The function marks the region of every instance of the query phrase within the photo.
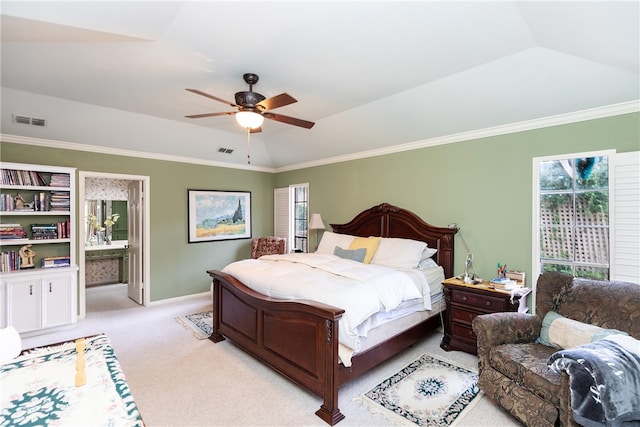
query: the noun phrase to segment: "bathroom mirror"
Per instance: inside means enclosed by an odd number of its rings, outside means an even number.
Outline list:
[[[84,219],[86,240],[89,242],[94,231],[88,216],[93,215],[102,228],[104,223],[107,217],[116,213],[120,215],[118,220],[112,227],[112,240],[127,240],[128,231],[127,228],[127,201],[117,200],[85,200],[85,210]]]

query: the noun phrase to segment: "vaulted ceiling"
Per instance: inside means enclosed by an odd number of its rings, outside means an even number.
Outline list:
[[[251,165],[255,168],[283,168],[437,143],[502,127],[577,113],[577,117],[588,117],[589,111],[637,111],[639,95],[640,10],[638,1],[533,1],[519,2],[397,1],[171,2],[162,1],[120,2],[3,1],[1,8],[1,134],[78,144],[100,151],[130,150],[154,157],[173,156],[207,162],[247,165],[248,136],[231,115],[188,120],[184,115],[234,110],[229,105],[184,90],[191,87],[233,102],[235,92],[249,89],[241,77],[247,71],[261,76],[253,90],[269,97],[286,92],[299,101],[273,111],[317,123],[309,130],[269,120],[251,138]],[[14,116],[46,119],[45,127],[17,123]],[[219,148],[233,149],[231,154],[218,153]]]

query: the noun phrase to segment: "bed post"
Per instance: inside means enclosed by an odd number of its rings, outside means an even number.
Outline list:
[[[225,340],[224,336],[220,334],[221,312],[220,306],[221,299],[221,295],[222,287],[218,279],[214,278],[213,281],[212,294],[213,302],[212,325],[212,332],[208,339],[216,343]]]
[[[338,390],[339,386],[337,378],[338,372],[338,335],[337,322],[333,320],[325,319],[325,334],[323,345],[324,361],[325,365],[323,370],[324,374],[322,398],[323,396],[323,403],[320,408],[316,413],[323,421],[333,426],[344,418],[338,407]]]

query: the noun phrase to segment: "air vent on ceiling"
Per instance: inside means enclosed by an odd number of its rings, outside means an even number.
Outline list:
[[[44,127],[46,125],[46,121],[45,119],[33,118],[31,120],[31,124],[35,126],[40,126]]]
[[[43,127],[46,126],[46,121],[45,119],[26,117],[28,116],[14,115],[13,114],[13,119],[14,123],[24,124]]]
[[[18,116],[14,115],[14,121],[15,123],[26,124],[30,124],[30,118],[25,116]]]
[[[229,148],[221,147],[217,150],[218,153],[231,154],[234,150]]]

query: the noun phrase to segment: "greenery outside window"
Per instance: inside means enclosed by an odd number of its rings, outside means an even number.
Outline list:
[[[293,188],[294,236],[294,248],[306,253],[308,248],[308,185],[301,185]]]
[[[534,159],[534,202],[536,206],[536,220],[534,226],[534,245],[537,241],[537,250],[534,261],[535,275],[547,271],[560,271],[578,277],[608,280],[610,268],[610,161],[613,151],[577,154]]]

